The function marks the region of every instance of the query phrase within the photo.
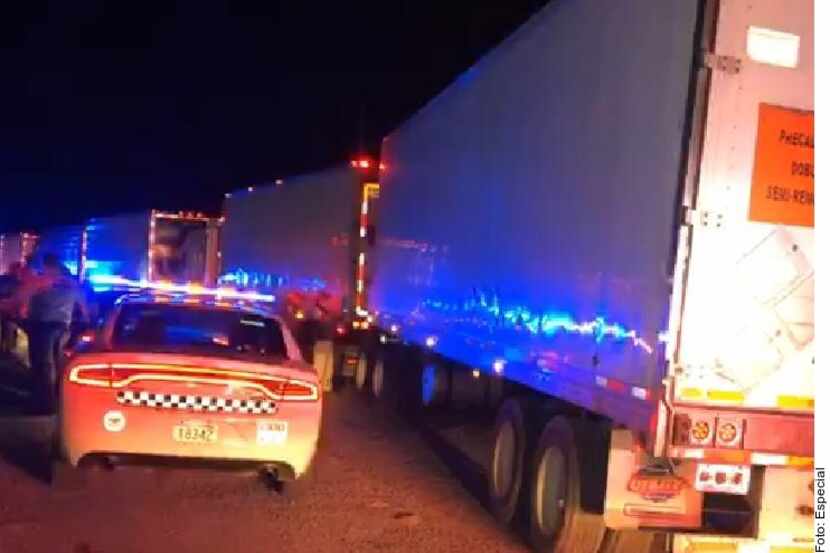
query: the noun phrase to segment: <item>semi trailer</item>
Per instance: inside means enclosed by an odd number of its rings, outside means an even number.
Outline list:
[[[222,285],[250,288],[276,295],[278,308],[292,327],[307,357],[312,360],[315,341],[325,343],[323,354],[331,358],[331,370],[337,372],[344,367],[348,373],[358,358],[359,344],[369,324],[366,319],[366,294],[369,278],[365,262],[365,249],[374,241],[374,227],[369,218],[369,205],[377,197],[377,163],[367,157],[360,158],[325,170],[293,176],[226,194],[222,240]]]
[[[561,0],[552,2],[383,140],[377,218],[378,240],[365,259],[374,274],[367,307],[376,316],[380,334],[356,373],[356,385],[408,412],[424,413],[445,406],[471,414],[492,409],[490,438],[483,458],[491,512],[500,523],[523,525],[535,550],[556,552],[647,551],[657,536],[668,535],[675,551],[806,552],[813,548],[814,335],[813,2],[764,0]]]
[[[156,210],[150,210],[90,219],[82,229],[82,277],[100,285],[109,284],[113,276],[129,281],[184,283],[212,286],[216,283],[219,267],[219,240],[220,220],[195,212],[168,212]]]
[[[38,238],[36,234],[27,232],[0,233],[0,274],[6,274],[15,263],[24,264],[29,256],[33,254]]]
[[[60,261],[73,276],[80,277],[83,271],[83,254],[85,246],[85,225],[66,225],[46,228],[40,233],[33,254],[37,264],[42,259],[44,255],[49,254],[57,256]]]

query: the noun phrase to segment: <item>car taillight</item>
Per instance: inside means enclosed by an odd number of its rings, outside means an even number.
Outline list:
[[[89,365],[79,365],[72,368],[69,373],[69,381],[79,384],[92,386],[107,387],[111,386],[112,376],[112,370],[110,365],[106,364],[91,364]]]
[[[275,390],[281,397],[281,399],[289,401],[313,401],[319,399],[317,386],[311,383],[307,383],[298,381],[286,381],[284,384],[276,386],[277,390]]]
[[[78,365],[70,369],[68,378],[70,382],[82,385],[116,388],[124,388],[133,383],[141,381],[157,381],[195,383],[209,385],[229,385],[241,388],[250,388],[258,390],[279,401],[316,401],[319,397],[319,389],[315,383],[266,374],[250,373],[239,371],[170,365],[135,364],[124,363],[120,364],[96,364]]]

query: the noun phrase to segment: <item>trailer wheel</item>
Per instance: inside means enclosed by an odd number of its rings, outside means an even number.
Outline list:
[[[420,368],[420,402],[421,406],[426,407],[440,406],[446,404],[449,394],[449,370],[437,362],[423,363]]]
[[[372,373],[372,394],[375,399],[383,399],[385,392],[385,378],[386,378],[384,366],[384,362],[382,358],[378,358],[375,363]]]
[[[355,371],[355,387],[360,391],[365,390],[369,381],[369,364],[365,353],[361,353]]]
[[[527,441],[527,432],[525,410],[524,404],[515,398],[506,400],[500,408],[494,424],[490,461],[488,468],[488,489],[490,510],[500,524],[509,525],[515,517],[523,482],[525,453]]]
[[[535,551],[550,553],[596,553],[602,544],[605,528],[601,513],[593,513],[585,511],[582,504],[583,492],[577,441],[572,423],[564,417],[554,417],[545,427],[538,441],[531,464],[529,488],[529,539]],[[586,425],[585,431],[592,430]]]

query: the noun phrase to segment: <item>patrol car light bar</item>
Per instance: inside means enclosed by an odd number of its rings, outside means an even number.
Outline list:
[[[161,292],[178,293],[201,296],[213,296],[217,299],[232,299],[267,302],[274,302],[276,296],[249,291],[238,291],[231,288],[209,288],[196,284],[177,284],[169,282],[152,282],[144,280],[137,281],[114,275],[90,275],[88,279],[93,285],[118,288],[141,289]]]

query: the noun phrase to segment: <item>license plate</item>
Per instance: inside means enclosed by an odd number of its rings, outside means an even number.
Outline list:
[[[187,423],[173,426],[173,437],[174,441],[186,443],[215,443],[218,439],[218,430],[215,425],[200,423]]]
[[[268,445],[281,444],[285,442],[287,438],[288,428],[288,421],[257,421],[257,443],[263,445]]]

